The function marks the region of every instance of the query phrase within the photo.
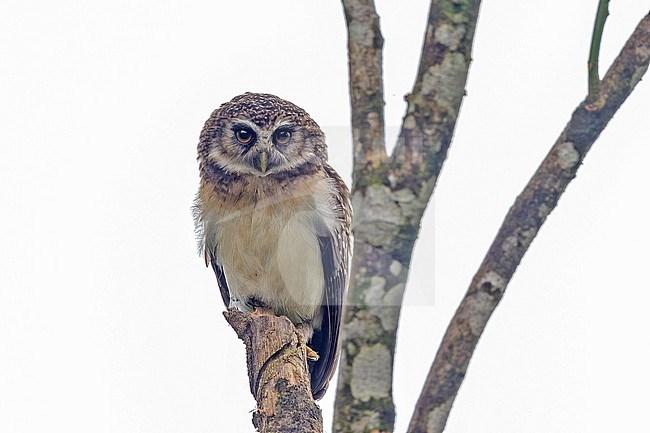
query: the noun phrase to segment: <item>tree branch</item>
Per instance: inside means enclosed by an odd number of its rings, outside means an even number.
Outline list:
[[[432,0],[417,78],[412,93],[406,96],[407,107],[397,145],[392,157],[393,162],[392,173],[398,185],[405,182],[414,185],[424,184],[425,194],[431,194],[450,145],[463,97],[471,59],[471,51],[481,0],[456,1],[450,0]]]
[[[599,55],[602,36],[606,20],[609,14],[608,8],[609,0],[599,0],[599,3],[595,20],[590,49],[588,65],[588,95],[592,100],[596,100],[599,96],[600,91],[599,64]]]
[[[321,410],[313,400],[310,387],[310,375],[307,365],[304,341],[291,322],[285,317],[278,317],[269,311],[256,310],[250,314],[237,311],[228,311],[224,313],[226,319],[246,346],[248,371],[251,392],[257,401],[257,409],[253,416],[253,423],[260,433],[323,433]]]
[[[650,14],[642,19],[600,84],[601,90],[599,101],[593,104],[588,97],[576,108],[569,122],[544,160],[508,213],[447,330],[429,373],[412,418],[408,431],[412,433],[421,432],[434,433],[443,431],[452,405],[464,377],[474,350],[488,320],[501,299],[507,286],[515,271],[546,218],[555,207],[560,197],[576,173],[591,146],[645,73],[650,61]]]
[[[384,130],[384,109],[382,64],[383,46],[384,41],[380,30],[379,17],[375,9],[374,0],[342,0],[347,25],[350,92],[352,112],[352,128],[354,148],[354,160],[353,181],[355,185],[358,179],[384,161],[386,157]]]

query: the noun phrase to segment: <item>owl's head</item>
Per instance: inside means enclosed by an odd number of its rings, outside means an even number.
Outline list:
[[[327,153],[324,135],[320,128],[305,111],[290,102],[269,94],[245,93],[220,106],[205,123],[198,146],[199,160],[202,167],[214,166],[231,173],[264,177],[293,171],[302,167],[319,167],[327,161]]]

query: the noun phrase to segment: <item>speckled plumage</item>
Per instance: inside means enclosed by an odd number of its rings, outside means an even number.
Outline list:
[[[318,399],[323,395],[336,366],[338,355],[338,342],[342,305],[347,284],[350,246],[351,207],[346,186],[337,174],[327,163],[327,149],[321,129],[304,110],[289,102],[269,94],[246,93],[232,99],[213,112],[202,130],[198,147],[198,156],[201,182],[194,209],[196,226],[201,251],[214,270],[223,299],[227,306],[249,311],[255,303],[267,306],[277,314],[286,316],[302,329],[307,329],[308,345],[320,355],[319,361],[310,362],[313,396]]]

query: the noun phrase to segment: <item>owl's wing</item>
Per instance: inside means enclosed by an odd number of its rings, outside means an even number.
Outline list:
[[[333,173],[328,173],[337,182],[337,194],[336,198],[339,212],[339,224],[336,230],[319,231],[318,239],[321,255],[324,277],[324,284],[322,309],[322,323],[320,328],[314,330],[314,334],[310,342],[310,347],[320,355],[318,361],[310,364],[312,394],[315,399],[320,399],[324,394],[337,365],[339,352],[339,333],[342,315],[343,305],[348,279],[348,269],[350,245],[351,208],[348,197],[347,189],[337,174],[330,169]]]
[[[208,261],[209,261],[211,265],[216,276],[218,286],[223,300],[227,309],[230,305],[230,295],[229,290],[224,272],[222,266],[218,265],[216,258],[210,250],[206,248],[205,252],[206,266]]]
[[[199,246],[199,253],[203,253],[206,266],[211,265],[216,276],[218,286],[223,300],[228,309],[230,305],[230,294],[223,268],[219,265],[216,257],[217,251],[217,245],[213,245],[211,240],[215,237],[208,235],[216,230],[215,225],[209,226],[204,218],[203,211],[204,205],[199,192],[196,196],[192,210],[195,226],[195,232]]]

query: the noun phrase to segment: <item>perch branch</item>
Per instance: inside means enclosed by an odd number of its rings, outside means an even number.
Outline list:
[[[473,352],[488,320],[502,297],[507,286],[522,258],[547,217],[557,204],[560,197],[576,173],[591,146],[645,73],[650,61],[650,15],[646,15],[640,22],[600,84],[601,92],[598,104],[592,104],[588,96],[576,109],[569,122],[540,166],[509,211],[447,330],[428,375],[410,424],[408,432],[412,433],[421,432],[434,433],[443,431],[452,405],[465,375]]]
[[[257,310],[251,313],[245,313],[237,311],[228,311],[224,313],[226,319],[246,346],[248,372],[251,392],[256,400],[257,408],[253,415],[253,424],[260,433],[323,433],[321,411],[312,398],[310,387],[310,376],[306,361],[305,344],[291,322],[285,317],[278,317],[270,312]]]

